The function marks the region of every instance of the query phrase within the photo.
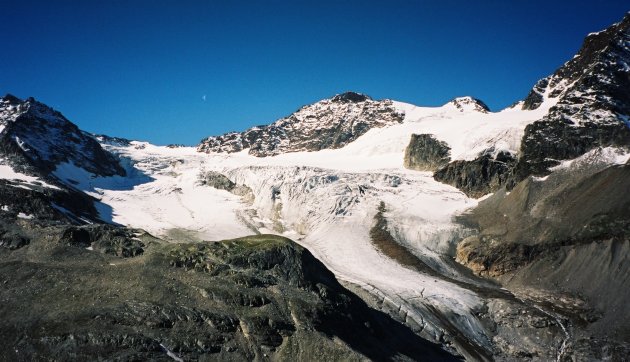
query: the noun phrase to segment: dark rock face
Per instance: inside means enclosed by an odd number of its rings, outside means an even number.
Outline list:
[[[414,170],[423,171],[434,171],[446,165],[450,162],[450,148],[445,142],[439,141],[429,134],[412,134],[410,142],[405,151],[404,160],[404,167]]]
[[[523,102],[522,109],[526,110],[530,110],[537,109],[542,103],[544,99],[543,95],[549,84],[549,78],[543,78],[536,83],[533,88]]]
[[[12,250],[18,249],[27,245],[30,243],[30,238],[18,227],[9,223],[2,222],[0,225],[0,248],[6,248]]]
[[[137,230],[113,226],[105,224],[99,225],[65,226],[58,228],[51,232],[49,238],[56,240],[58,244],[89,248],[102,253],[126,258],[139,256],[143,253],[147,245],[158,240],[141,230]]]
[[[125,171],[110,153],[102,149],[99,143],[91,136],[79,130],[77,126],[66,119],[62,114],[31,98],[24,102],[12,96],[0,98],[0,126],[4,126],[4,130],[0,135],[0,153],[18,171],[45,176],[55,169],[60,163],[69,162],[99,176],[125,175]]]
[[[627,91],[630,80],[627,75],[627,68],[630,51],[628,44],[630,37],[630,14],[627,14],[622,21],[600,32],[589,34],[586,38],[580,50],[575,57],[567,62],[551,76],[538,82],[525,100],[524,109],[535,109],[540,105],[542,97],[546,90],[550,90],[549,96],[553,96],[563,91],[567,93],[558,106],[566,111],[579,100],[589,96],[591,107],[573,110],[575,114],[587,116],[592,109],[607,109],[623,115],[629,114],[630,96]],[[607,99],[604,95],[610,95],[612,99]],[[569,88],[565,87],[574,82]]]
[[[408,329],[384,314],[372,309],[341,286],[330,272],[307,251],[287,239],[268,235],[218,242],[203,242],[191,244],[169,244],[136,232],[111,228],[38,229],[30,228],[31,244],[15,251],[0,250],[0,274],[6,276],[0,293],[3,303],[0,309],[0,357],[4,360],[35,359],[75,359],[168,360],[173,356],[187,360],[298,360],[302,358],[313,360],[416,360],[426,358],[433,360],[453,360],[451,356],[419,338]],[[86,250],[82,240],[109,240],[134,233],[143,246],[143,252],[130,258],[93,247],[94,251]],[[52,242],[44,235],[51,232],[73,242]]]
[[[236,187],[236,184],[233,182],[226,176],[218,172],[210,171],[201,176],[200,183],[214,188],[222,190],[231,191]]]
[[[557,160],[574,158],[600,146],[630,146],[630,131],[628,120],[630,113],[630,79],[628,71],[630,67],[630,13],[623,20],[603,31],[588,35],[576,57],[566,63],[551,76],[538,82],[525,100],[523,109],[534,109],[539,107],[545,97],[558,98],[558,102],[543,119],[528,126],[525,131],[519,161],[513,177],[510,181],[512,186],[531,174],[546,174],[549,166],[555,166]]]
[[[227,176],[215,171],[209,171],[199,175],[199,184],[215,188],[221,190],[225,190],[235,195],[242,197],[244,201],[249,202],[253,202],[255,197],[252,191],[248,186],[244,185],[239,185],[230,180]]]
[[[593,122],[585,123],[579,126],[562,118],[554,119],[548,117],[540,121],[535,122],[527,126],[521,145],[521,154],[510,179],[508,186],[514,186],[515,182],[525,179],[529,175],[544,175],[549,173],[549,168],[558,165],[560,160],[571,159],[578,157],[595,148],[600,147],[615,146],[630,147],[630,128],[620,122],[601,124]]]
[[[97,134],[93,137],[101,144],[107,144],[117,146],[128,146],[131,144],[131,140],[125,138],[108,136],[109,135]]]
[[[347,92],[334,96],[332,99],[333,102],[350,103],[355,103],[364,102],[370,100],[372,100],[369,96],[362,94],[354,92]]]
[[[287,152],[310,151],[340,148],[355,140],[372,128],[385,126],[402,122],[404,115],[397,112],[394,108],[392,102],[387,100],[375,101],[365,95],[349,92],[304,107],[287,117],[279,120],[270,125],[254,127],[242,133],[235,132],[215,137],[209,137],[203,140],[198,147],[199,152],[239,152],[247,148],[250,154],[260,157],[271,156]]]
[[[51,223],[64,223],[81,224],[87,221],[98,222],[99,216],[94,206],[92,197],[73,189],[54,189],[46,187],[20,183],[20,182],[0,179],[0,204],[3,208],[0,212],[0,218],[16,221],[19,214],[25,215],[37,222],[46,224]]]
[[[516,161],[514,157],[511,153],[502,151],[494,155],[490,149],[474,160],[471,161],[459,160],[454,161],[439,169],[434,174],[434,178],[438,181],[454,186],[458,188],[471,197],[479,197],[497,190],[504,184],[510,175],[512,168]]]

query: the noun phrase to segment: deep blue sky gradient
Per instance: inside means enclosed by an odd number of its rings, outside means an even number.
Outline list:
[[[587,33],[602,29],[621,19],[630,6],[626,1],[462,1],[360,0],[328,1],[209,1],[153,1],[0,0],[0,93],[11,93],[22,98],[31,96],[58,109],[84,130],[163,144],[172,143],[196,144],[202,137],[272,122],[302,106],[347,90],[361,91],[375,98],[389,98],[428,106],[441,105],[456,96],[471,95],[483,100],[495,111],[523,98],[537,80],[549,74],[575,54]]]

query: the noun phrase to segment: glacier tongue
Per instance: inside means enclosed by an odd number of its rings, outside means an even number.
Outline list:
[[[379,251],[370,241],[370,229],[380,201],[392,206],[387,217],[400,240],[408,244],[418,258],[430,265],[439,265],[449,269],[442,261],[464,230],[451,222],[451,215],[476,204],[456,189],[438,183],[428,174],[405,173],[383,170],[349,173],[310,167],[248,166],[226,171],[232,180],[251,186],[257,196],[253,206],[264,220],[279,219],[282,229],[274,231],[294,236],[341,279],[356,284],[373,293],[381,294],[403,314],[405,322],[423,326],[426,337],[437,340],[440,335],[439,321],[433,320],[426,312],[428,306],[456,315],[466,322],[461,332],[478,344],[488,344],[482,328],[472,313],[481,307],[483,302],[476,294],[450,282],[407,268]],[[446,272],[455,275],[454,269]]]
[[[101,217],[108,221],[140,228],[173,241],[225,239],[257,233],[275,233],[290,237],[305,246],[341,279],[360,287],[375,297],[427,339],[454,347],[462,354],[475,358],[483,358],[484,354],[475,352],[476,347],[486,351],[492,350],[491,334],[479,316],[487,301],[475,279],[463,274],[453,261],[455,243],[471,232],[453,221],[454,217],[477,204],[477,200],[470,198],[455,188],[435,181],[430,173],[403,169],[403,154],[412,134],[428,133],[449,144],[455,158],[468,158],[490,148],[516,150],[524,127],[542,116],[553,102],[532,111],[509,109],[496,113],[462,112],[448,104],[442,107],[424,108],[393,101],[394,107],[406,116],[402,123],[371,129],[344,148],[282,154],[271,157],[256,157],[245,150],[237,153],[199,153],[196,149],[159,147],[143,142],[103,142],[102,146],[127,161],[127,177],[97,177],[68,164],[61,165],[55,173],[59,178],[79,187],[100,200]],[[373,243],[370,234],[381,202],[386,207],[384,215],[389,233],[430,271],[426,273],[403,264],[388,255]],[[251,191],[248,196],[210,187],[202,181],[209,171],[225,175],[233,182]]]

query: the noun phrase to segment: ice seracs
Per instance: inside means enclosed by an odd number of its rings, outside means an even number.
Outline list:
[[[457,284],[409,269],[379,252],[370,241],[370,230],[380,202],[386,205],[388,226],[398,242],[409,248],[417,258],[445,275],[460,277],[450,255],[455,245],[468,231],[453,221],[453,217],[478,203],[457,189],[434,180],[431,173],[411,171],[403,167],[404,152],[412,134],[431,134],[450,145],[454,159],[470,158],[491,147],[508,149],[517,152],[521,135],[526,125],[542,117],[552,104],[531,111],[508,109],[496,113],[474,110],[475,103],[458,102],[472,107],[463,112],[452,103],[439,107],[421,107],[394,101],[376,103],[365,97],[352,95],[328,99],[303,108],[290,117],[273,123],[277,131],[289,122],[300,129],[315,129],[339,122],[338,115],[371,114],[370,109],[384,109],[385,114],[397,116],[384,124],[370,128],[342,147],[313,150],[297,149],[263,157],[247,148],[226,152],[221,149],[168,148],[137,142],[113,142],[102,137],[102,146],[121,157],[141,173],[142,179],[123,187],[108,186],[115,178],[84,177],[89,191],[111,210],[112,221],[145,229],[151,233],[174,240],[222,239],[256,233],[275,233],[291,237],[306,247],[340,278],[360,286],[374,295],[381,295],[406,314],[409,323],[421,326],[427,339],[438,340],[444,325],[427,310],[437,310],[457,317],[451,322],[462,327],[459,332],[477,344],[489,346],[490,341],[474,312],[483,306],[483,298]],[[199,183],[199,179],[210,171],[225,175],[231,182],[250,188],[253,198],[249,199]],[[226,142],[214,137],[215,147],[228,147],[245,134],[232,134]],[[320,114],[331,114],[329,118],[319,119]]]

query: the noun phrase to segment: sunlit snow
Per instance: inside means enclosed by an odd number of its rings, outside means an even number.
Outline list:
[[[128,177],[98,178],[71,164],[63,164],[54,172],[57,176],[100,200],[98,207],[102,219],[139,228],[172,241],[227,239],[257,233],[274,233],[288,236],[305,246],[341,279],[352,282],[396,306],[408,319],[426,327],[423,333],[434,339],[439,334],[429,314],[423,312],[427,305],[451,313],[463,322],[458,326],[467,337],[481,344],[488,343],[474,311],[482,305],[482,299],[473,292],[450,282],[429,276],[403,266],[378,251],[370,241],[369,235],[379,203],[385,202],[389,231],[423,261],[445,275],[457,277],[458,273],[446,261],[451,258],[454,244],[469,232],[453,221],[453,217],[478,203],[455,188],[435,181],[430,173],[407,170],[403,166],[403,154],[412,133],[428,133],[449,144],[453,159],[473,159],[481,152],[506,150],[516,153],[526,125],[542,117],[555,102],[548,100],[534,112],[511,108],[495,113],[461,111],[450,105],[430,108],[395,102],[395,107],[406,115],[403,123],[372,129],[344,148],[311,152],[297,152],[262,158],[249,155],[246,150],[232,154],[198,153],[196,149],[159,147],[143,142],[133,142],[128,146],[103,144],[106,148],[125,159]],[[248,186],[256,197],[248,201],[227,191],[204,186],[199,181],[201,175],[210,170],[223,173],[234,182]]]

